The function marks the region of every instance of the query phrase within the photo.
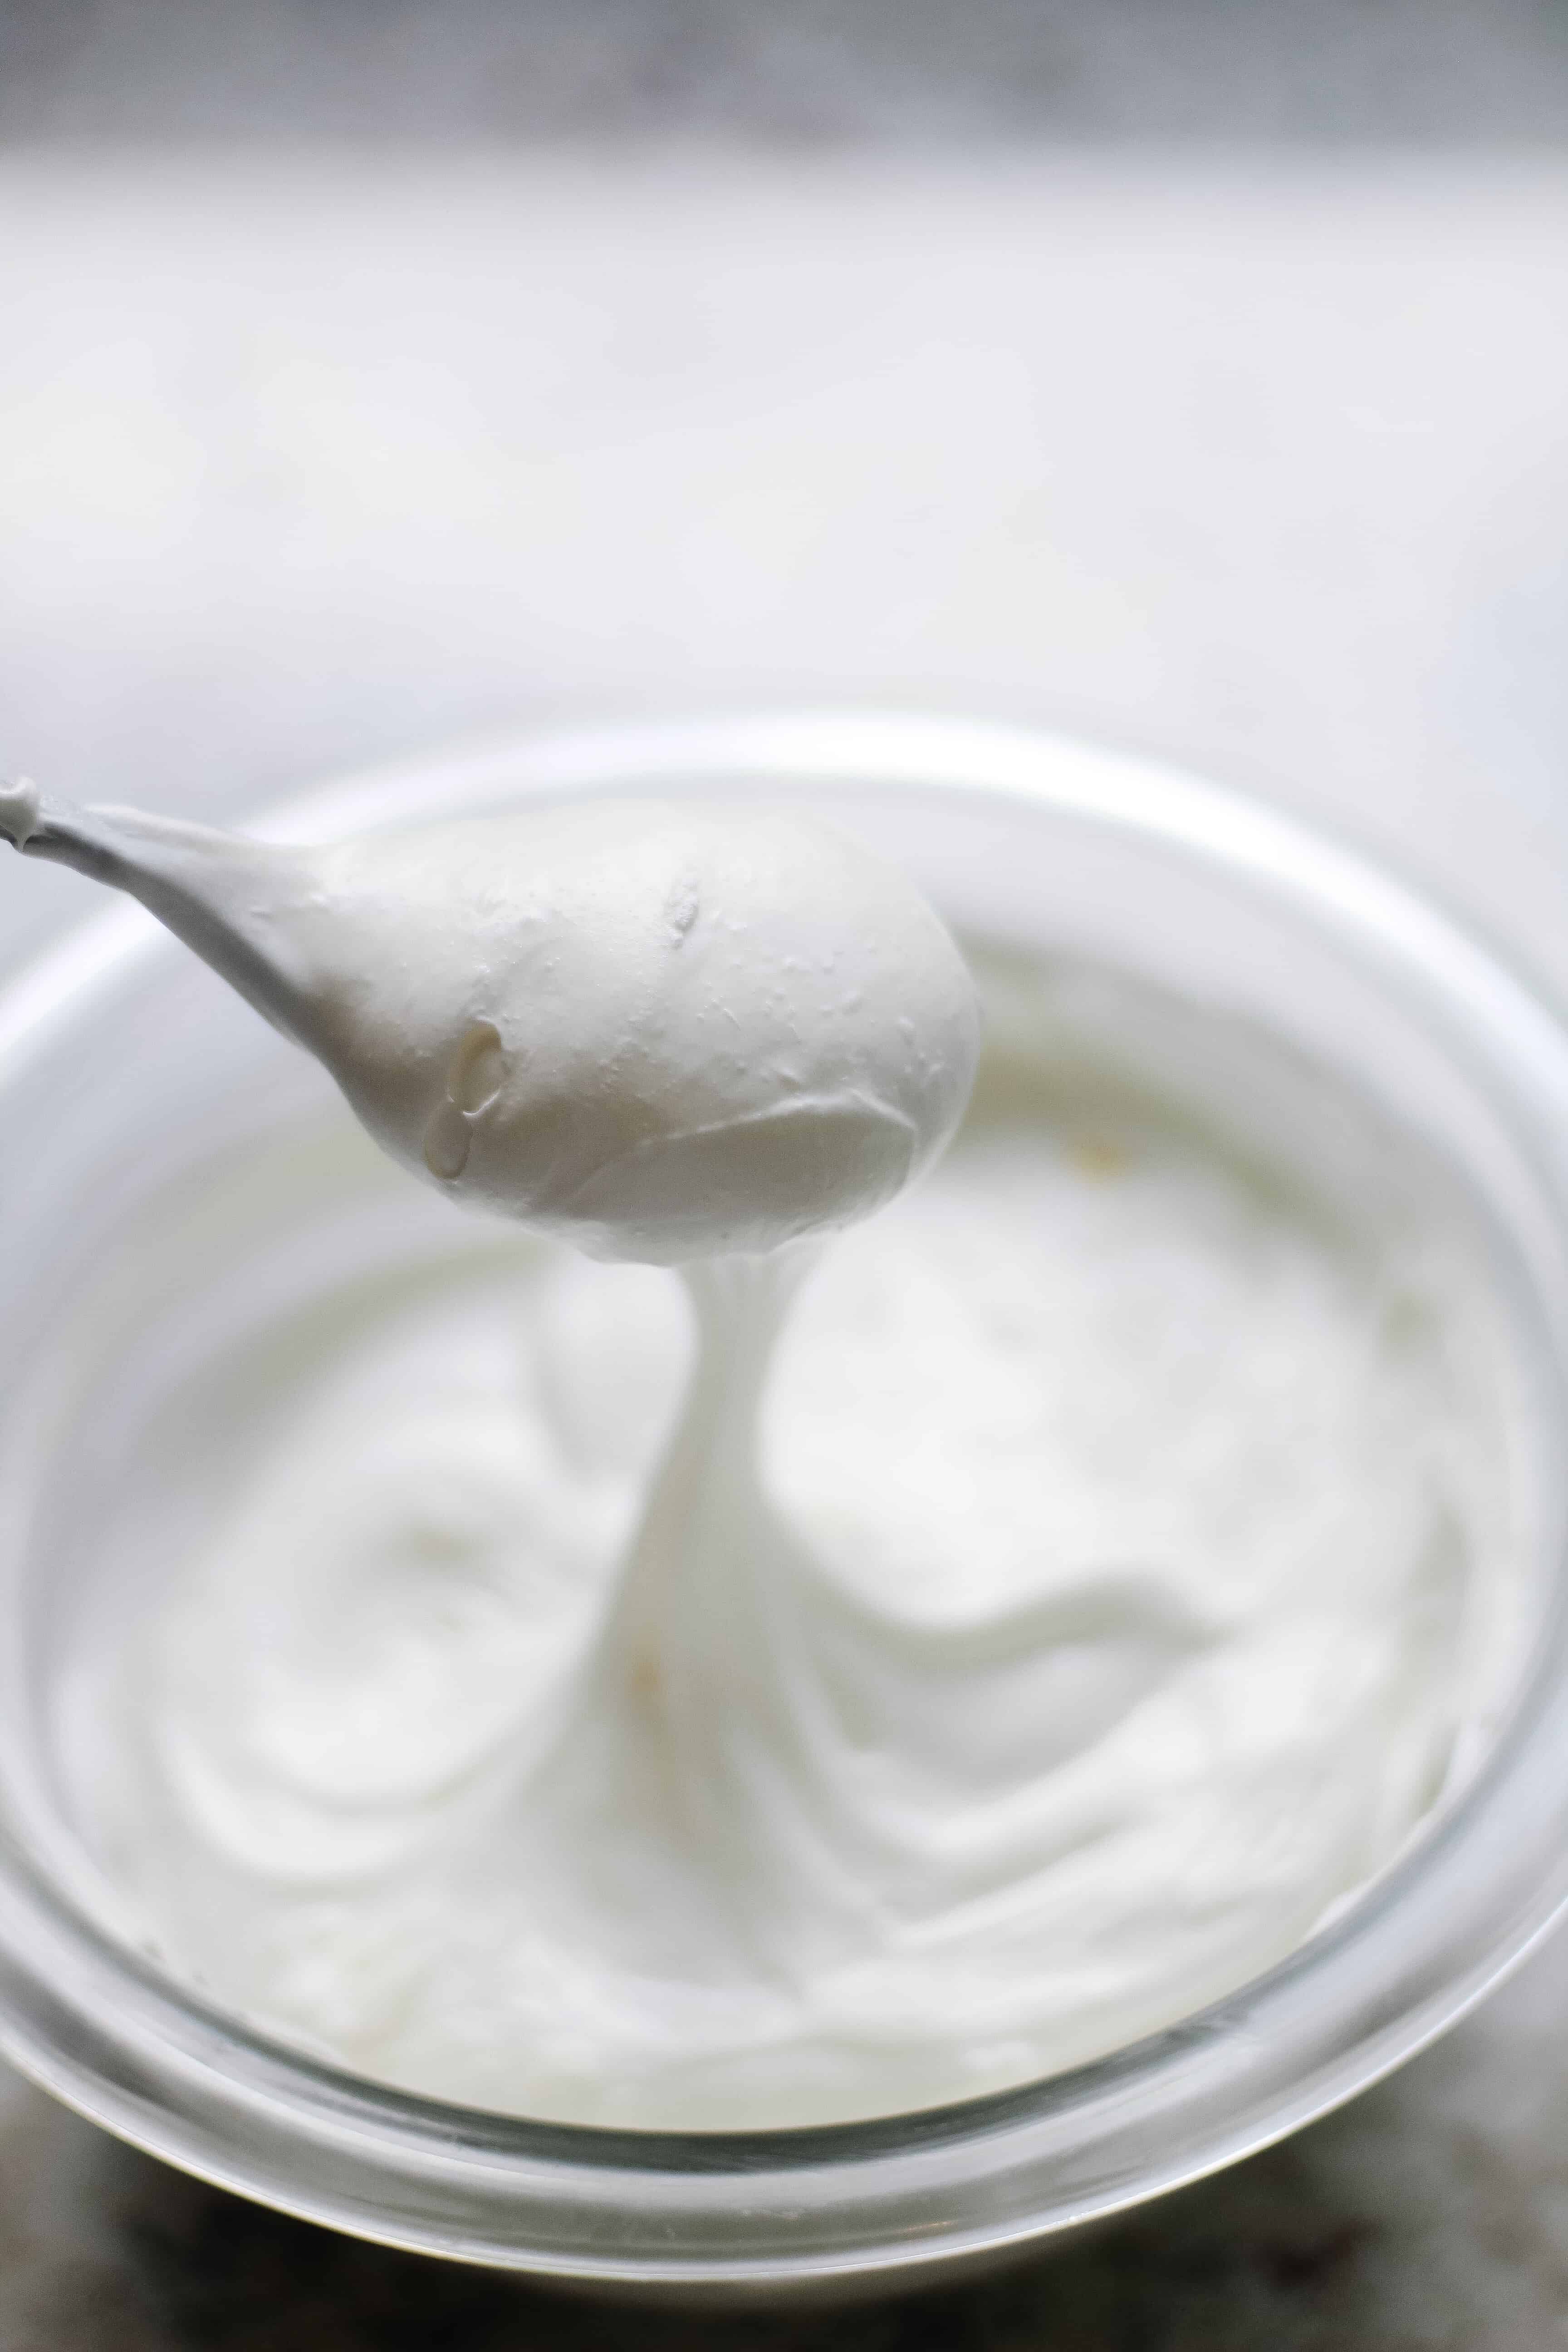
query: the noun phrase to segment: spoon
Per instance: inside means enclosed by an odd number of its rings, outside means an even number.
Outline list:
[[[627,799],[554,803],[310,846],[287,846],[121,806],[78,808],[22,782],[0,785],[0,830],[22,854],[62,864],[133,896],[279,1029],[322,1061],[371,1134],[398,1162],[459,1200],[524,1220],[598,1256],[673,1263],[721,1253],[757,1253],[849,1222],[880,1206],[943,1147],[963,1112],[979,1052],[974,984],[948,931],[907,877],[824,824],[768,806]]]

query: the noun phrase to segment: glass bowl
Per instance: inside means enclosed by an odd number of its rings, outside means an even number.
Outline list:
[[[616,2131],[510,2119],[391,2090],[268,2039],[164,1973],[99,1879],[64,1803],[50,1713],[95,1527],[114,1519],[118,1572],[93,1607],[134,1609],[152,1556],[179,1534],[137,1511],[146,1444],[117,1365],[154,1381],[193,1346],[226,1286],[308,1289],[346,1248],[395,1246],[402,1208],[343,1222],[332,1153],[273,1164],[268,1139],[301,1120],[348,1132],[326,1079],[134,908],[116,905],[30,970],[0,998],[0,1299],[7,1339],[0,1384],[0,2047],[19,2068],[89,2117],[178,2167],[300,2215],[389,2243],[626,2294],[757,2300],[910,2284],[1085,2227],[1260,2148],[1353,2095],[1447,2027],[1526,1952],[1568,1897],[1568,1572],[1555,1433],[1568,1406],[1568,1028],[1531,988],[1427,899],[1301,824],[1167,769],[1051,737],[925,719],[828,713],[542,736],[374,773],[270,811],[258,831],[300,840],[565,795],[670,793],[785,799],[827,812],[910,867],[958,929],[1008,948],[1106,961],[1262,1025],[1342,1077],[1440,1156],[1479,1212],[1529,1372],[1521,1433],[1535,1494],[1528,1651],[1491,1749],[1393,1866],[1285,1962],[1204,2012],[1078,2070],[964,2104],[826,2128],[736,2133]],[[148,1292],[146,1220],[180,1218],[180,1298]],[[236,1263],[232,1206],[214,1213],[215,1168],[250,1202],[250,1242]],[[182,1496],[202,1507],[200,1444],[187,1443]]]

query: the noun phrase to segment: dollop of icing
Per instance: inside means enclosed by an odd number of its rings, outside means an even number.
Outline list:
[[[978,1001],[968,970],[940,919],[907,877],[827,827],[787,813],[630,802],[572,806],[353,840],[314,854],[311,895],[294,908],[293,932],[310,975],[299,1024],[366,1125],[395,1158],[467,1202],[519,1217],[598,1256],[661,1262],[769,1250],[807,1233],[838,1227],[881,1206],[948,1141],[967,1099],[979,1045]]]
[[[0,819],[16,845],[131,892],[275,1024],[322,1060],[371,1133],[401,1164],[464,1202],[526,1221],[600,1257],[664,1262],[769,1251],[805,1234],[837,1228],[879,1208],[941,1150],[963,1115],[979,1052],[978,999],[968,969],[939,917],[907,876],[834,829],[794,812],[711,802],[581,800],[405,831],[369,832],[321,848],[281,845],[123,807],[75,809],[16,784],[0,802]]]

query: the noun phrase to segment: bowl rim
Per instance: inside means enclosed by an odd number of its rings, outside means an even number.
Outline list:
[[[184,2169],[306,2219],[405,2249],[619,2288],[802,2285],[940,2268],[1111,2216],[1259,2149],[1365,2088],[1436,2038],[1515,1967],[1568,1906],[1568,1620],[1562,1578],[1540,1658],[1491,1753],[1451,1806],[1356,1899],[1279,1964],[1193,2017],[1043,2082],[874,2121],[749,2132],[658,2132],[531,2122],[395,2090],[309,2056],[225,2013],[114,1941],[23,1852],[0,1843],[0,2048],[22,2071],[96,2123]],[[428,817],[446,801],[472,812],[537,793],[637,794],[685,782],[933,793],[1052,810],[1163,844],[1333,929],[1371,960],[1390,988],[1445,1012],[1489,1076],[1530,1114],[1533,1150],[1568,1210],[1568,1032],[1538,992],[1430,898],[1320,827],[1164,763],[1033,730],[858,708],[542,730],[363,770],[265,808],[252,825],[264,837],[305,841]],[[139,908],[115,906],[47,950],[0,992],[0,1084],[142,957],[182,952]],[[1511,1804],[1513,1830],[1478,1862],[1476,1828]]]

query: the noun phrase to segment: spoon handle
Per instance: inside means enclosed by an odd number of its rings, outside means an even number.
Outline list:
[[[51,796],[46,797],[29,779],[0,783],[0,832],[18,851],[70,866],[100,882],[124,887],[135,868],[134,855],[127,856],[128,845],[105,812],[87,810]]]
[[[216,971],[272,1024],[300,1043],[307,994],[286,919],[279,923],[300,883],[298,854],[225,831],[121,806],[80,807],[42,793],[29,779],[0,782],[0,835],[25,855],[60,864],[135,898]]]

